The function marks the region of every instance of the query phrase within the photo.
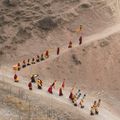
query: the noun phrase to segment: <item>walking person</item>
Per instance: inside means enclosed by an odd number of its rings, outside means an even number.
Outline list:
[[[60,48],[58,46],[57,51],[57,55],[61,54],[60,53]]]
[[[70,41],[68,47],[68,48],[72,48],[72,41]]]
[[[79,41],[79,45],[83,44],[82,43],[82,36],[80,36]]]
[[[26,63],[24,59],[23,62],[22,68],[25,68],[26,67]]]
[[[48,92],[51,94],[53,94],[53,88],[55,88],[56,80],[51,84],[53,85],[50,85],[49,89],[48,87]]]
[[[28,84],[29,90],[32,90],[32,83],[31,80]]]

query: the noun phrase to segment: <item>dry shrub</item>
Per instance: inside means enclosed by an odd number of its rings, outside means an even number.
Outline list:
[[[76,65],[82,64],[80,60],[79,61],[74,53],[72,56],[73,61],[75,64]]]
[[[50,17],[46,17],[42,19],[37,22],[37,27],[41,28],[41,29],[46,31],[51,30],[56,27],[57,27],[57,23],[53,21],[54,20]]]

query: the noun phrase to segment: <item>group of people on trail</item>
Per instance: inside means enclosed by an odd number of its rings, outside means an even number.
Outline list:
[[[48,91],[48,93],[53,94],[53,87],[55,90],[55,85],[57,81],[56,80],[49,86]],[[59,89],[59,96],[63,96],[63,91],[65,84],[65,78],[62,84]]]
[[[77,89],[79,90],[75,93],[73,92],[74,90],[75,84],[74,86],[70,92],[69,97],[70,101],[72,102],[74,106],[80,106],[80,108],[84,108],[85,106],[85,102],[86,94],[83,94],[83,96],[80,89]],[[43,81],[39,78],[39,75],[35,74],[34,73],[31,77],[31,79],[29,83],[28,82],[28,86],[29,90],[33,90],[33,85],[31,84],[35,84],[37,85],[37,89],[40,89],[41,90],[43,85]],[[101,103],[101,99],[97,100],[99,101],[94,101],[93,105],[91,107],[90,111],[90,115],[94,115],[97,114],[95,115],[99,114],[99,108]],[[55,86],[57,81],[55,80],[49,87],[47,91],[49,94],[53,94],[53,89],[55,89]],[[64,79],[59,89],[58,94],[59,96],[63,96],[64,94],[63,95],[63,90],[65,86],[65,79]],[[19,82],[19,80],[17,74],[14,75],[14,80],[15,82]]]
[[[34,89],[33,88],[32,83],[36,83],[37,84],[37,88],[40,89],[42,89],[43,81],[39,78],[37,78],[37,77],[40,76],[35,74],[31,76],[31,80],[28,84],[29,91],[30,90]],[[36,81],[36,78],[38,79]]]
[[[48,58],[49,58],[49,52],[50,51],[46,50],[45,54],[41,54],[41,56],[37,55],[34,59],[34,57],[30,60],[31,59],[25,60],[23,60],[21,65],[19,62],[17,65],[13,66],[13,70],[18,71],[20,71],[22,67],[23,68],[24,68],[33,64],[35,64]]]
[[[30,90],[32,90],[33,86],[32,87],[32,83],[36,83],[37,84],[37,88],[40,89],[42,89],[43,83],[43,81],[41,79],[37,78],[39,76],[37,75],[32,75],[31,78],[31,80],[28,84],[29,91]],[[53,89],[55,89],[55,85],[57,81],[55,80],[49,87],[47,91],[49,92],[47,93],[53,94]],[[59,94],[58,92],[59,96],[63,96],[63,91],[65,84],[65,78],[62,84],[59,89]],[[36,77],[37,79],[36,81]]]
[[[28,59],[27,61],[25,60],[23,60],[22,64],[18,63],[17,65],[13,66],[13,69],[16,71],[20,71],[22,67],[23,68],[24,68],[33,64],[35,64],[41,61],[45,61],[44,60],[49,58],[49,52],[47,49],[44,55],[42,52],[41,56],[37,55],[36,57],[31,59],[32,60]],[[82,94],[80,89],[77,89],[79,90],[75,93],[72,91],[74,91],[75,83],[74,85],[71,91],[70,90],[69,98],[71,102],[72,102],[74,106],[80,106],[80,108],[84,108],[85,106],[85,102],[86,94]],[[43,80],[41,80],[38,76],[40,75],[34,74],[31,77],[31,79],[29,83],[28,82],[28,87],[30,91],[33,90],[33,84],[36,84],[37,85],[37,89],[40,89],[41,90],[43,86]],[[90,111],[90,115],[95,115],[99,114],[99,108],[101,103],[101,99],[97,100],[99,101],[94,101],[93,105],[91,107]],[[55,80],[49,87],[47,90],[47,91],[49,94],[53,94],[53,89],[55,89],[55,86],[57,81]],[[64,79],[59,89],[58,94],[59,96],[63,96],[64,94],[63,95],[63,90],[65,86],[65,79]],[[14,78],[14,82],[19,82],[19,79],[16,73],[15,72]],[[80,35],[79,40],[79,45],[83,44],[82,43],[82,35]],[[68,48],[72,48],[72,41],[70,41],[68,45]],[[58,46],[56,54],[59,55],[60,53],[60,49]],[[82,26],[81,24],[79,29],[80,31],[82,30]]]
[[[82,36],[80,36],[79,41],[79,45],[83,44],[82,43]],[[72,48],[72,41],[70,41],[68,47],[68,48]]]
[[[38,54],[35,58],[34,56],[30,61],[30,59],[24,60],[22,61],[22,65],[21,63],[17,63],[17,65],[14,65],[13,68],[15,71],[20,71],[22,67],[23,68],[24,68],[31,65],[32,64],[36,64],[38,62],[43,61],[48,58],[49,58],[49,50],[46,50],[44,54],[43,52],[40,57]],[[83,44],[82,43],[82,35],[80,35],[79,40],[79,45]],[[72,44],[73,44],[71,40],[68,45],[68,48],[72,48]],[[59,55],[60,53],[60,49],[58,46],[56,54]],[[82,26],[81,24],[79,30],[82,31]]]
[[[75,106],[81,106],[79,107],[84,108],[84,100],[86,96],[86,94],[83,95],[83,96],[82,95],[80,89],[78,89],[78,90],[74,95],[73,90],[73,88],[70,93],[69,98],[72,102],[74,105]],[[82,98],[80,98],[81,96],[82,96]]]

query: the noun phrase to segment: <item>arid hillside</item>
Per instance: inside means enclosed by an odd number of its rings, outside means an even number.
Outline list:
[[[59,46],[59,47],[66,46],[71,39],[74,42],[78,40],[80,33],[76,32],[79,28],[79,24],[83,25],[83,34],[84,36],[88,36],[92,34],[100,32],[104,29],[118,23],[119,21],[119,13],[120,15],[119,8],[119,1],[117,0],[60,0],[62,1],[56,0],[23,0],[25,1],[20,0],[16,1],[17,0],[1,0],[0,3],[0,50],[1,48],[0,54],[4,61],[9,62],[15,61],[22,60],[25,58],[31,57],[37,54],[41,54],[43,52],[47,49],[51,51],[55,49]]]
[[[120,116],[120,76],[120,5],[120,0],[1,0],[0,3],[0,91],[1,95],[0,100],[0,120],[8,120],[8,118],[15,120],[39,120],[41,117],[41,120],[104,120],[119,120]],[[48,59],[45,60],[20,70],[17,74],[19,76],[20,82],[16,84],[13,80],[14,72],[12,68],[14,64],[20,63],[24,60],[31,59],[37,55],[41,55],[44,51],[48,50],[50,55]],[[82,94],[86,93],[87,95],[85,103],[85,109],[81,110],[79,107],[75,108],[68,98],[69,93],[75,82],[76,84],[74,92],[81,88]],[[33,86],[33,91],[28,91],[28,83],[32,74],[38,74],[43,81],[43,90],[39,91],[35,83]],[[101,98],[102,100],[102,104],[99,116],[91,117],[89,113],[91,104],[94,100]],[[49,95],[47,91],[48,87],[54,80],[58,80],[54,91],[55,95]],[[57,94],[63,79],[66,79],[64,92],[64,96],[60,98]],[[83,39],[82,45],[78,45],[80,35],[82,35]],[[73,48],[68,48],[68,44],[71,40],[73,44]],[[60,48],[60,53],[57,57],[56,51],[59,46]],[[82,31],[78,31],[81,24],[83,26]]]

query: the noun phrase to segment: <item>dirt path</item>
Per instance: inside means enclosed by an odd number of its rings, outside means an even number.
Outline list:
[[[86,120],[88,119],[91,120],[109,120],[107,119],[112,120],[119,120],[119,117],[117,116],[113,113],[112,114],[110,110],[109,112],[109,106],[105,105],[107,104],[103,102],[102,105],[102,107],[100,109],[100,115],[98,116],[91,117],[89,114],[89,112],[90,106],[94,99],[95,99],[94,96],[90,96],[88,95],[87,99],[86,97],[86,102],[85,106],[86,105],[84,110],[81,110],[78,106],[77,108],[73,106],[71,102],[69,101],[68,96],[68,91],[65,91],[64,93],[64,97],[61,97],[61,99],[58,95],[56,90],[54,90],[54,95],[51,95],[47,93],[47,87],[45,86],[42,91],[39,91],[36,86],[37,85],[33,85],[33,89],[32,94],[34,94],[45,97],[47,99],[51,99],[49,100],[55,101],[53,103],[57,101],[58,102],[64,106],[66,106],[68,110],[70,107],[71,111],[73,108],[73,112],[72,110],[73,114],[75,110],[77,113],[81,113],[78,115],[82,115],[85,116]],[[11,85],[21,88],[26,91],[26,90],[29,91],[27,85],[28,84],[27,79],[20,77],[21,80],[20,83],[14,83],[12,79],[13,79],[13,75],[11,73],[5,74],[7,73],[1,73],[0,71],[0,80],[3,79],[4,76],[4,81],[10,84]],[[49,107],[49,104],[48,105]]]
[[[116,25],[106,29],[100,33],[95,34],[84,38],[84,41],[82,46],[90,43],[95,41],[103,39],[120,31],[120,24],[118,24]],[[12,81],[13,77],[13,73],[12,72],[7,70],[8,68],[4,68],[6,69],[6,71],[3,70],[5,72],[0,72],[0,79],[5,80],[5,82],[6,82],[12,85],[19,87],[24,88],[24,90],[28,90],[27,85],[28,81],[24,79],[26,78],[19,77],[21,78],[21,82],[18,84],[17,84]],[[40,93],[39,90],[38,91],[35,85],[34,88],[33,93],[37,94],[50,98],[52,97],[53,100],[61,102],[64,106],[64,104],[72,107],[74,106],[69,102],[69,101],[67,97],[59,98],[57,94],[57,91],[55,91],[55,95],[53,96],[49,95],[46,91],[47,90],[46,86]],[[99,116],[95,116],[94,119],[97,120],[102,120],[100,119],[105,120],[119,120],[119,117],[118,117],[112,113],[110,112],[105,103],[103,103],[103,107],[101,109],[101,114]],[[83,114],[89,119],[90,116],[89,115],[89,110],[91,101],[87,101],[85,110],[83,111],[80,110],[82,109],[76,108],[76,109]],[[63,46],[61,55],[64,54],[64,53],[69,51],[69,49],[67,49],[64,47]],[[47,60],[51,60],[56,58],[57,56],[53,54],[51,58]],[[74,49],[75,47],[79,47],[76,42],[73,48]],[[66,96],[68,93],[68,91],[66,91],[65,94]],[[94,96],[89,96],[89,98],[91,98]],[[41,64],[44,62],[39,63]],[[93,118],[90,118],[91,119],[93,120]],[[2,66],[1,69],[2,70]]]

